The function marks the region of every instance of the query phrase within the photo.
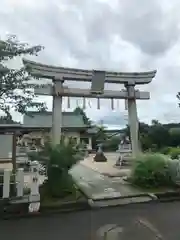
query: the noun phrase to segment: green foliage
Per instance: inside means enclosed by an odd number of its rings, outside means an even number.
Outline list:
[[[178,159],[180,155],[180,148],[170,148],[169,154],[172,159]]]
[[[96,126],[97,130],[97,132],[95,136],[96,140],[96,141],[101,142],[107,141],[107,136],[105,132],[105,127],[103,126]]]
[[[111,138],[106,141],[103,146],[103,150],[112,151],[116,151],[118,148],[118,146],[120,142],[120,137],[115,136]]]
[[[168,147],[178,147],[180,144],[180,123],[174,123],[162,124],[156,120],[152,120],[152,124],[150,125],[147,124],[142,122],[139,122],[139,139],[141,144],[142,150],[146,151],[146,150],[150,149],[153,151],[161,151],[163,148]],[[129,134],[129,126],[126,127],[126,128],[121,131],[124,133]]]
[[[25,43],[21,43],[17,40],[16,36],[9,36],[5,41],[0,40],[0,110],[2,111],[9,117],[11,116],[10,111],[11,108],[18,112],[23,114],[26,113],[29,107],[35,107],[39,110],[46,110],[46,107],[44,103],[34,103],[33,100],[35,96],[34,94],[27,86],[32,77],[28,75],[28,74],[23,67],[19,69],[12,69],[8,67],[9,60],[27,55],[36,55],[43,48],[39,45],[30,47]]]
[[[164,148],[160,149],[160,153],[165,155],[169,155],[172,148],[170,147],[162,147]]]
[[[75,190],[74,187],[71,177],[68,172],[71,167],[75,164],[77,163],[77,159],[75,157],[76,152],[71,145],[66,145],[62,144],[60,145],[52,148],[49,155],[49,159],[47,171],[48,179],[47,185],[50,196],[55,197],[61,197],[67,194],[71,193]]]
[[[11,116],[1,116],[0,119],[0,124],[11,124],[16,123],[14,124],[18,124],[21,122],[17,122],[13,120]]]
[[[173,147],[165,147],[160,150],[160,152],[163,154],[168,155],[172,158],[170,159],[178,159],[180,155],[180,148],[178,147],[179,148]]]
[[[87,116],[85,112],[82,108],[78,107],[74,110],[75,113],[80,114],[83,118],[84,124],[88,125],[89,127],[91,125],[91,121],[90,120]]]
[[[169,129],[170,138],[171,142],[171,146],[176,147],[180,145],[180,126],[178,127],[174,127]]]
[[[71,193],[71,194],[76,192],[73,181],[71,177],[68,172],[71,167],[75,164],[76,164],[79,159],[76,158],[77,150],[71,145],[65,145],[64,143],[58,144],[60,145],[53,146],[47,143],[42,151],[38,152],[39,153],[34,153],[30,156],[32,160],[36,160],[40,162],[45,165],[46,165],[47,169],[47,175],[48,179],[41,188],[41,191],[42,195],[47,195],[54,198],[63,197]]]
[[[45,144],[42,148],[42,149],[36,152],[37,151],[28,152],[28,156],[29,160],[34,161],[38,161],[43,165],[47,166],[49,158],[49,155],[52,150],[51,144],[47,142],[45,142]]]
[[[168,160],[163,155],[159,154],[148,154],[140,156],[136,159],[136,160],[132,170],[132,174],[131,178],[132,182],[138,186],[148,188],[154,187],[169,186],[172,184],[171,178],[169,172],[168,164]]]

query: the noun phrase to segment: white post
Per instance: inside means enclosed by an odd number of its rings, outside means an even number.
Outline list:
[[[69,137],[65,135],[64,140],[64,144],[67,146],[69,143]]]
[[[134,86],[127,86],[128,93],[129,97],[128,102],[128,115],[130,131],[131,143],[132,147],[132,151],[133,157],[136,157],[139,153],[138,135],[138,125],[137,108],[136,104],[135,93]]]
[[[29,212],[38,212],[38,211],[40,207],[40,201],[39,184],[39,163],[37,162],[32,162],[31,171],[31,186],[30,184],[31,192],[29,198],[30,205],[29,206]]]
[[[24,182],[24,170],[21,168],[17,170],[16,180],[17,184],[17,197],[23,197]]]
[[[92,138],[90,137],[87,139],[89,140],[88,145],[88,150],[92,150]]]
[[[10,182],[11,170],[7,169],[4,170],[3,183],[3,196],[1,197],[5,198],[9,198],[10,192]]]
[[[80,143],[80,136],[77,136],[76,142],[77,140],[77,145],[81,144]]]
[[[62,97],[57,95],[58,93],[55,88],[62,89],[62,81],[55,81],[54,84],[54,89],[55,89],[53,97],[53,105],[52,122],[52,142],[54,145],[59,144],[60,144],[62,128]]]
[[[44,134],[43,136],[42,134],[41,139],[40,141],[42,146],[44,146],[45,141],[44,140]]]

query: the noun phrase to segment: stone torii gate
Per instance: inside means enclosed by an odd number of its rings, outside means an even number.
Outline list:
[[[93,98],[97,98],[98,102],[98,109],[100,105],[100,99],[111,99],[113,106],[113,99],[124,99],[127,101],[127,105],[129,121],[132,150],[133,156],[137,155],[139,151],[138,142],[138,120],[136,103],[136,99],[141,100],[146,100],[150,99],[150,92],[140,91],[135,89],[135,85],[147,84],[150,83],[155,76],[157,71],[141,72],[134,72],[130,73],[120,72],[113,72],[93,70],[88,70],[58,67],[47,65],[23,59],[23,62],[28,72],[33,76],[40,78],[47,78],[52,80],[52,86],[42,86],[42,88],[35,88],[35,95],[52,95],[53,97],[52,129],[52,140],[53,144],[59,144],[61,138],[62,124],[62,97],[72,97]],[[91,89],[84,89],[63,87],[64,81],[91,82]],[[104,84],[107,83],[124,84],[125,89],[115,91],[111,90],[104,90]]]

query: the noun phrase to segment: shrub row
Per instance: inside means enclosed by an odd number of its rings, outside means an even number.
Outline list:
[[[161,153],[167,155],[168,155],[173,159],[178,159],[180,155],[180,148],[170,147],[166,147],[162,149],[161,148]]]
[[[132,183],[141,187],[147,188],[160,187],[174,186],[176,182],[179,177],[179,171],[180,161],[171,160],[167,158],[167,156],[160,154],[146,154],[140,156],[136,158],[134,164],[132,168],[131,179]]]

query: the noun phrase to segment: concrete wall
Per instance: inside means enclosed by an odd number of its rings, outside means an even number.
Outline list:
[[[9,153],[13,152],[12,151],[12,135],[0,135],[0,161],[7,160],[5,159],[9,158]]]

